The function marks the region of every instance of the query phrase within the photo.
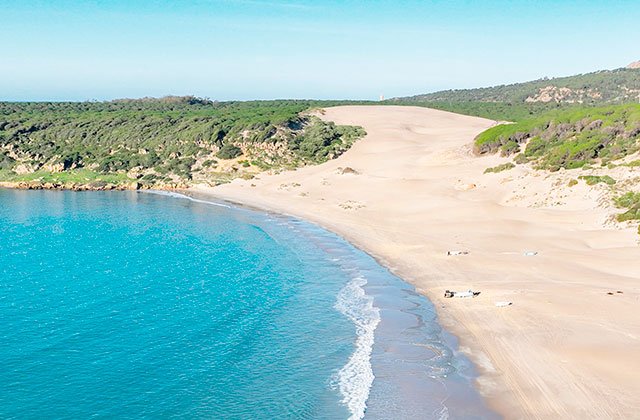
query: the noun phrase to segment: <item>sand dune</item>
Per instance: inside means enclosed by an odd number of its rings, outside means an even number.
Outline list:
[[[508,418],[637,418],[640,407],[640,250],[636,231],[610,223],[611,211],[598,189],[581,184],[569,189],[564,181],[576,176],[569,172],[550,175],[519,167],[511,171],[483,175],[484,169],[504,161],[498,157],[474,157],[469,146],[474,136],[495,122],[428,109],[410,107],[350,106],[327,109],[323,118],[342,124],[362,125],[369,134],[342,157],[324,164],[246,181],[240,180],[215,188],[195,188],[217,197],[293,215],[314,221],[340,234],[374,256],[429,297],[437,307],[442,324],[461,338],[461,344],[480,368],[479,386],[491,404]],[[483,292],[476,299],[443,299],[445,289],[465,290],[469,288]],[[469,255],[446,256],[446,250],[469,250]],[[512,301],[513,306],[495,307],[497,301]],[[536,256],[524,256],[524,251],[537,251]]]

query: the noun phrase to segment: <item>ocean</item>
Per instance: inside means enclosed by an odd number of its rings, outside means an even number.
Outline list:
[[[168,193],[29,191],[0,190],[0,418],[192,418],[225,419],[495,418],[472,385],[475,373],[469,361],[457,351],[456,340],[440,328],[432,304],[370,257],[339,237],[312,224],[297,219]]]

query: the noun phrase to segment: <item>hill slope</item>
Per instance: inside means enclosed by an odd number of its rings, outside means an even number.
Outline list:
[[[497,166],[485,169],[485,173],[495,173],[510,170],[522,165],[536,169],[554,172],[574,169],[575,177],[569,182],[569,187],[576,185],[578,180],[584,180],[586,184],[602,191],[600,184],[607,185],[606,192],[603,196],[613,200],[614,206],[626,210],[615,218],[621,222],[640,220],[640,179],[638,175],[640,143],[640,104],[620,104],[600,107],[576,107],[552,111],[512,124],[503,124],[492,127],[478,135],[475,140],[474,150],[477,154],[484,155],[499,151],[503,157],[513,157]],[[553,187],[559,189],[560,183]]]
[[[125,184],[135,182],[140,186],[178,185],[191,182],[217,182],[271,168],[294,167],[335,157],[347,149],[363,132],[356,127],[339,127],[302,112],[318,106],[331,106],[335,102],[293,101],[235,102],[219,103],[192,97],[170,97],[158,99],[124,100],[108,102],[64,103],[0,103],[0,181],[31,181],[51,184],[92,183]]]
[[[640,100],[640,69],[635,62],[626,67],[613,70],[606,70],[572,76],[547,79],[547,78],[521,83],[491,87],[472,89],[449,90],[403,98],[397,98],[398,101],[431,102],[500,102],[518,104],[547,104],[551,103],[562,104],[608,104],[634,102]]]
[[[475,140],[474,151],[479,154],[493,153],[499,150],[504,157],[523,152],[517,163],[532,162],[538,168],[556,171],[562,168],[567,169],[577,168],[596,163],[605,165],[640,151],[640,104],[626,104],[603,107],[589,107],[551,112],[512,124],[503,124],[495,126],[478,135]]]

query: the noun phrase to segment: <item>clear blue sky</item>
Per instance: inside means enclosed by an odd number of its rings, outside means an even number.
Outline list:
[[[477,87],[619,67],[640,59],[640,1],[533,1],[411,0],[406,1],[322,0],[130,0],[124,1],[0,0],[0,100],[81,100],[190,94],[222,100],[284,98],[351,98],[376,99],[381,93],[388,97],[422,93],[447,88]]]

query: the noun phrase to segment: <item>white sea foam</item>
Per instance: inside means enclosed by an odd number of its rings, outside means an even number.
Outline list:
[[[449,412],[447,407],[443,404],[441,409],[436,415],[439,420],[448,420],[449,418]]]
[[[355,276],[339,293],[335,307],[355,324],[357,333],[356,348],[347,363],[337,374],[338,387],[343,397],[342,401],[348,408],[351,413],[350,420],[363,419],[366,408],[366,404],[374,378],[370,359],[374,342],[374,332],[380,320],[379,309],[373,305],[373,297],[366,295],[363,287],[368,282],[363,276]]]
[[[159,195],[167,196],[177,198],[182,198],[187,199],[194,202],[222,207],[231,208],[231,206],[213,201],[199,199],[183,194],[170,191],[154,190],[145,190],[141,192]]]

